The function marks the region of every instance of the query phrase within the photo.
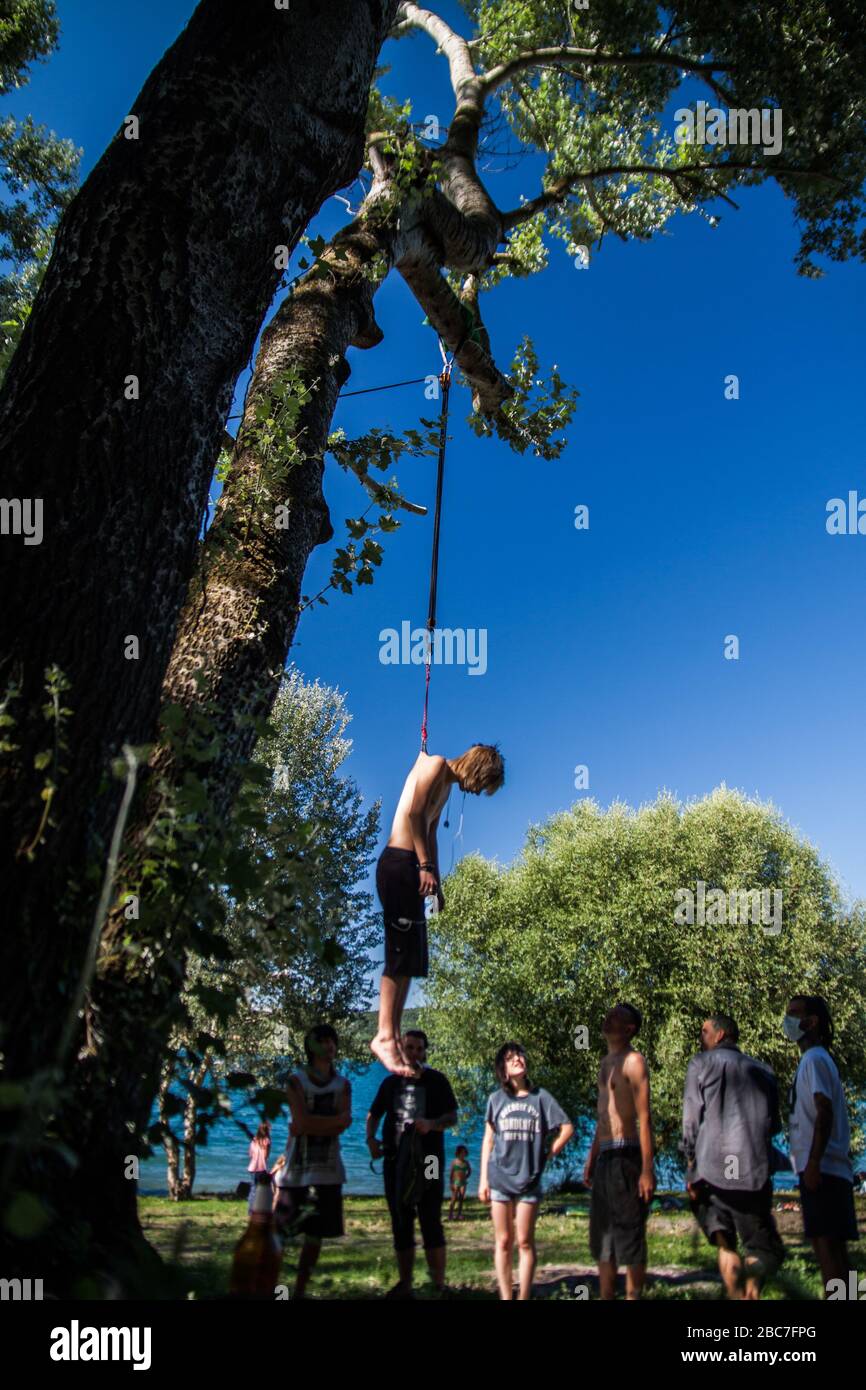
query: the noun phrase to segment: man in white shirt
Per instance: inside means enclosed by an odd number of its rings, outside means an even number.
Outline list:
[[[792,1161],[799,1178],[804,1232],[811,1240],[820,1268],[826,1296],[830,1279],[847,1282],[850,1265],[846,1242],[859,1239],[853,1196],[853,1171],[849,1156],[850,1133],[846,1103],[838,1069],[828,1049],[833,1039],[832,1021],[826,1001],[819,996],[797,995],[790,1000],[783,1024],[788,1040],[798,1043],[802,1056],[791,1091],[790,1144]]]

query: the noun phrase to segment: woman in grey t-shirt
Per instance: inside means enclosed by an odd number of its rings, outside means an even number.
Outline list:
[[[541,1187],[541,1177],[547,1158],[560,1152],[572,1136],[575,1129],[558,1103],[545,1089],[532,1086],[528,1078],[525,1050],[518,1042],[506,1042],[498,1051],[494,1067],[501,1086],[488,1099],[479,1184],[479,1200],[491,1203],[495,1236],[495,1266],[501,1299],[512,1300],[512,1263],[515,1228],[519,1247],[519,1300],[529,1300],[536,1261],[535,1230]],[[548,1154],[546,1144],[551,1134],[555,1135]]]

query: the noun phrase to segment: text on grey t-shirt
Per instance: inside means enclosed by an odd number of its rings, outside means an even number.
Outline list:
[[[488,1164],[488,1181],[491,1188],[510,1196],[523,1194],[539,1180],[545,1163],[547,1136],[568,1121],[568,1116],[551,1094],[542,1088],[536,1087],[526,1095],[516,1096],[501,1088],[489,1097],[485,1119],[495,1130],[494,1146]]]

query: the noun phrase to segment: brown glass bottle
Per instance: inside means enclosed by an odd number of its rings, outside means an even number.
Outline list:
[[[257,1175],[254,1199],[248,1226],[235,1247],[231,1273],[230,1294],[235,1297],[274,1297],[282,1260],[282,1247],[276,1236],[273,1225],[271,1184],[268,1175]]]

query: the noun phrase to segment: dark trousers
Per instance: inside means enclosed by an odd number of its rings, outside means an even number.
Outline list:
[[[385,1158],[383,1165],[385,1192],[391,1218],[394,1249],[398,1252],[415,1248],[414,1222],[417,1215],[425,1251],[445,1246],[446,1242],[441,1213],[444,1196],[444,1180],[428,1183],[418,1204],[414,1206],[399,1201],[397,1193],[397,1167],[395,1158]]]

